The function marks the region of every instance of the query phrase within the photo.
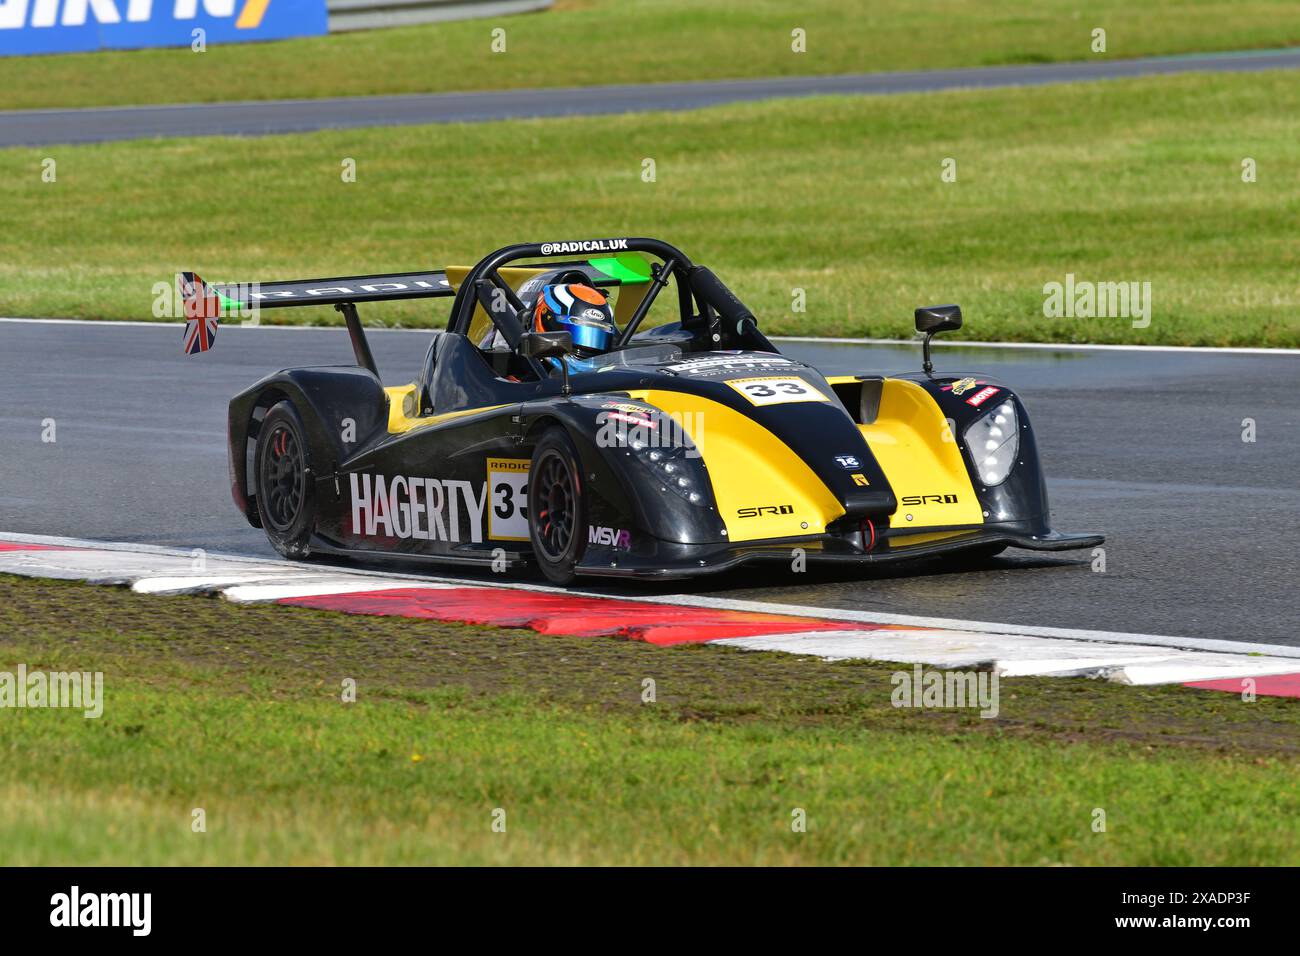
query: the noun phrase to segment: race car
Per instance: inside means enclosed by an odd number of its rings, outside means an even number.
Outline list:
[[[755,562],[871,564],[948,555],[991,556],[1010,546],[1051,551],[1094,547],[1103,536],[1054,532],[1032,427],[1021,401],[1007,385],[983,376],[936,374],[930,360],[930,338],[962,324],[956,305],[917,309],[916,327],[924,336],[922,369],[914,374],[828,376],[777,351],[750,311],[714,273],[666,242],[648,237],[513,244],[474,264],[437,271],[209,286],[193,273],[182,274],[188,294],[247,310],[332,304],[344,316],[356,358],[353,365],[285,369],[238,393],[229,405],[229,464],[234,504],[288,558],[328,555],[387,562],[470,565],[505,571],[535,565],[552,582],[566,585],[579,576],[666,579],[713,573]],[[451,298],[445,330],[434,332],[416,381],[384,387],[356,308],[378,300]],[[540,319],[562,299],[579,308],[558,331]],[[593,328],[606,338],[593,349]]]

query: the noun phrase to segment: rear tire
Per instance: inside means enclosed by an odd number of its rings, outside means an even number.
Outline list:
[[[308,543],[315,526],[316,508],[314,481],[310,453],[301,419],[294,405],[286,399],[272,407],[262,421],[255,449],[254,462],[257,510],[268,539],[280,554],[290,558],[305,559],[310,555]]]
[[[574,581],[576,567],[586,549],[586,504],[582,492],[582,472],[578,453],[566,431],[559,426],[545,432],[535,447],[529,473],[528,496],[530,538],[535,558],[544,575],[555,584],[566,585]]]

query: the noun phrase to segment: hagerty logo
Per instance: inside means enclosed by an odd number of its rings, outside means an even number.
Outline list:
[[[54,927],[129,927],[136,937],[148,936],[151,931],[151,893],[82,893],[77,885],[73,885],[68,893],[56,893],[51,898],[50,924]]]
[[[478,543],[483,540],[482,530],[487,498],[487,485],[481,485],[476,492],[471,481],[399,476],[390,477],[352,473],[350,477],[353,534],[454,542],[465,540],[465,529],[471,542]]]

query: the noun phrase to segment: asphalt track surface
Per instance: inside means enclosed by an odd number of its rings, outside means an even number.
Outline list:
[[[1296,610],[1300,533],[1300,356],[944,348],[935,352],[939,370],[986,373],[1016,387],[1028,405],[1049,477],[1054,525],[1062,530],[1106,532],[1106,571],[1094,572],[1091,553],[1041,554],[1014,550],[974,568],[945,560],[921,566],[791,572],[783,566],[656,587],[655,593],[680,592],[947,618],[1279,643],[1300,646]],[[191,358],[180,353],[180,326],[0,322],[0,530],[272,555],[263,533],[248,526],[230,503],[224,442],[228,397],[268,372],[288,366],[350,362],[347,336],[341,329],[221,328],[213,351]],[[905,370],[918,366],[920,352],[912,347],[787,344],[784,350],[832,372]],[[411,381],[424,350],[427,332],[385,330],[369,336],[388,384]],[[1257,441],[1242,442],[1242,420],[1255,420]],[[45,419],[55,419],[55,443],[41,441]],[[638,585],[601,585],[599,590],[637,593]]]
[[[416,94],[343,98],[20,111],[0,111],[0,148],[166,137],[281,134],[319,130],[582,115],[598,115],[657,110],[680,111],[738,102],[822,95],[880,95],[978,88],[1042,85],[1089,80],[1116,79],[1193,72],[1244,72],[1300,68],[1300,49],[1289,49],[1033,65],[841,75],[436,94]]]

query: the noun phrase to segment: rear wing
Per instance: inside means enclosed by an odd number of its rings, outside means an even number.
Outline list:
[[[193,272],[177,274],[177,283],[187,316],[227,314],[273,308],[319,306],[332,306],[343,315],[358,365],[379,375],[356,309],[358,303],[456,296],[460,281],[470,269],[449,267],[455,279],[449,278],[447,270],[246,283],[207,283]],[[579,261],[548,263],[545,268],[567,268],[585,273],[595,287],[648,282],[648,278],[613,257]],[[518,270],[522,279],[538,270]]]
[[[449,281],[445,271],[435,271],[278,281],[258,283],[214,284],[208,287],[222,299],[225,305],[242,309],[324,305],[338,306],[358,303],[423,298],[454,296],[456,291]]]

